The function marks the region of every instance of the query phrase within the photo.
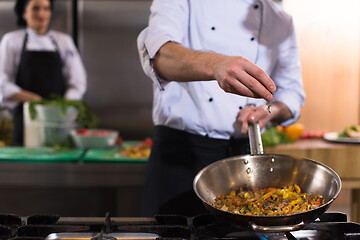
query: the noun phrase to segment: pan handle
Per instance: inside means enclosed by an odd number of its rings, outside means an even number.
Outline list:
[[[303,227],[305,224],[302,220],[300,223],[293,225],[274,226],[262,226],[258,225],[253,222],[250,222],[249,224],[252,230],[258,232],[265,232],[269,233],[282,232],[288,232],[297,230]]]
[[[258,122],[257,122],[253,124],[249,124],[248,129],[249,140],[250,146],[250,153],[253,154],[262,154],[264,153],[263,148],[261,136],[260,127]]]

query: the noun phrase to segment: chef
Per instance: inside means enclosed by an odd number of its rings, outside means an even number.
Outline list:
[[[151,8],[149,26],[142,31],[138,38],[138,47],[140,59],[145,73],[152,79],[154,88],[153,117],[155,128],[153,145],[147,167],[142,212],[144,216],[151,216],[156,213],[174,213],[188,215],[201,214],[202,207],[192,189],[192,181],[199,170],[211,163],[224,158],[249,152],[247,133],[249,123],[259,122],[261,128],[270,123],[288,125],[295,122],[298,118],[305,98],[302,81],[299,55],[292,18],[282,10],[277,8],[271,0],[238,0],[216,1],[194,0],[153,0]]]
[[[86,91],[86,73],[78,51],[71,37],[67,34],[49,29],[49,26],[54,6],[52,0],[17,0],[15,7],[15,12],[18,18],[17,22],[19,26],[25,26],[25,29],[15,30],[4,35],[0,43],[0,89],[3,105],[13,109],[14,131],[14,145],[23,145],[23,103],[34,100],[39,100],[48,98],[52,95],[62,96],[68,99],[81,99]]]

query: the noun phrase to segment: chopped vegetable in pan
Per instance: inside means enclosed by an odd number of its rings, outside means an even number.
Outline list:
[[[260,216],[271,216],[286,215],[303,212],[317,208],[321,206],[325,203],[325,199],[319,194],[313,194],[301,193],[301,188],[295,184],[288,187],[282,188],[267,188],[261,189],[255,188],[249,191],[243,188],[240,188],[239,192],[232,191],[227,195],[221,194],[216,197],[215,201],[212,205],[215,207],[228,212],[240,214]]]

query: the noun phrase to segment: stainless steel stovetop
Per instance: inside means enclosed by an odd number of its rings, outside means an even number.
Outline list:
[[[106,240],[129,239],[157,239],[161,240],[178,239],[224,239],[228,240],[237,239],[247,239],[245,240],[259,239],[263,240],[268,239],[312,239],[321,240],[325,239],[350,240],[360,240],[360,224],[347,221],[346,214],[338,212],[328,212],[312,223],[306,225],[303,229],[286,234],[284,233],[264,234],[243,230],[225,223],[211,215],[201,215],[193,217],[188,217],[177,215],[158,215],[151,218],[126,218],[112,217],[108,214],[103,217],[64,217],[49,215],[34,215],[26,217],[19,217],[14,215],[0,214],[0,240]]]

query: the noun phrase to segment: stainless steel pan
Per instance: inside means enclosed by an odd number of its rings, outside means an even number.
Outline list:
[[[296,230],[313,221],[326,211],[341,191],[341,181],[338,175],[331,169],[325,165],[310,159],[294,156],[275,154],[263,154],[259,125],[256,124],[249,129],[251,154],[232,157],[221,160],[209,165],[200,171],[194,179],[193,184],[194,190],[205,206],[211,213],[228,222],[237,226],[259,232],[287,232]],[[285,187],[293,184],[297,184],[303,192],[320,194],[325,198],[326,202],[324,205],[316,209],[296,214],[277,216],[251,216],[227,212],[214,207],[211,205],[214,201],[216,196],[220,194],[228,194],[233,190],[237,190],[241,187],[255,187],[259,188],[274,187]]]

